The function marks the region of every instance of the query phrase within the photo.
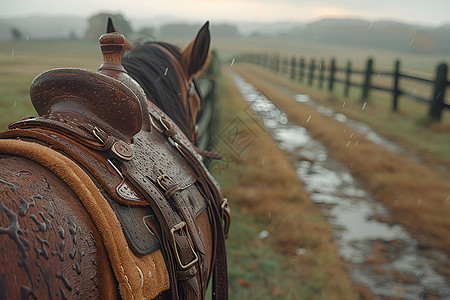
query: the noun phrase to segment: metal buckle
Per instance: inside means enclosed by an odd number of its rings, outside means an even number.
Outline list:
[[[172,128],[168,128],[170,127],[165,123],[163,118],[160,116],[159,119],[159,121],[166,131],[168,131]]]
[[[186,223],[182,221],[171,228],[170,232],[172,236],[173,244],[175,251],[176,258],[179,265],[183,270],[187,269],[194,265],[198,260],[198,256],[195,251],[193,247],[193,244],[188,230],[186,229],[184,230],[186,233],[189,243],[192,252],[194,256],[194,259],[190,262],[188,264],[184,265],[181,261],[178,251],[174,234],[176,231],[180,231],[184,228],[186,227]]]
[[[105,143],[105,142],[100,136],[100,129],[97,127],[95,125],[92,131],[93,135],[102,143],[103,146]]]
[[[221,204],[221,216],[223,220],[223,218],[224,212],[226,207],[228,206],[228,202],[227,198],[223,198],[223,200]]]
[[[175,184],[174,180],[168,175],[167,174],[163,174],[157,177],[157,182],[160,187],[165,191],[171,186]]]

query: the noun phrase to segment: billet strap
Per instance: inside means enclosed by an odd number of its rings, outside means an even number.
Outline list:
[[[139,172],[139,170],[135,165],[134,161],[123,162],[126,169],[126,175],[135,186],[139,189],[142,194],[147,195],[148,202],[158,219],[161,230],[161,242],[163,251],[167,262],[172,285],[171,287],[172,293],[172,297],[178,299],[177,278],[177,273],[182,273],[185,280],[195,280],[195,276],[197,272],[195,266],[199,259],[198,254],[196,253],[194,244],[191,237],[186,223],[178,213],[173,209],[159,189],[155,188],[155,184]],[[198,283],[193,281],[192,286],[198,286]],[[196,290],[196,296],[200,292]]]
[[[181,153],[197,175],[205,193],[210,202],[214,218],[213,223],[215,227],[215,241],[216,249],[213,259],[214,263],[213,284],[213,299],[228,299],[228,278],[226,252],[225,239],[229,231],[231,219],[231,212],[225,199],[223,199],[221,193],[209,175],[199,159],[189,147],[187,147],[185,142],[172,123],[160,115],[152,115],[153,119],[153,123],[159,123],[158,128],[163,131],[174,147]]]
[[[160,228],[160,242],[170,274],[172,298],[176,299],[180,297],[185,299],[187,295],[191,295],[187,298],[198,299],[203,290],[202,281],[203,275],[207,273],[207,266],[204,262],[206,253],[206,247],[197,226],[195,209],[187,199],[197,190],[189,189],[195,184],[194,173],[190,170],[188,165],[176,150],[171,148],[163,134],[155,130],[151,132],[141,132],[134,136],[134,143],[130,145],[134,153],[133,160],[121,160],[122,170],[123,175],[145,198],[155,214]],[[182,169],[186,170],[186,175],[193,174],[189,178],[183,181],[172,176],[176,173],[171,172],[169,166],[182,164]],[[165,157],[151,155],[154,151],[167,153]],[[141,160],[147,158],[148,162]]]

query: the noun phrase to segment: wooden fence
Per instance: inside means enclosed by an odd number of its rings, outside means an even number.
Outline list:
[[[216,103],[217,101],[218,91],[217,78],[220,74],[221,66],[217,52],[213,50],[211,53],[211,59],[207,69],[203,72],[201,77],[198,80],[199,85],[203,98],[203,104],[199,112],[198,119],[196,124],[197,136],[196,146],[203,150],[211,151],[215,143],[215,136],[217,135],[219,115]],[[210,161],[209,159],[204,159],[205,164],[208,166]]]
[[[319,88],[323,88],[324,84],[328,82],[328,90],[333,91],[336,82],[344,85],[344,96],[348,98],[350,87],[357,87],[361,88],[361,97],[362,101],[367,101],[371,90],[381,90],[392,94],[392,110],[397,112],[399,103],[399,96],[407,96],[418,101],[428,103],[429,107],[428,115],[432,121],[440,121],[442,117],[442,113],[444,109],[450,109],[450,104],[445,102],[446,89],[450,85],[447,79],[448,67],[446,63],[439,64],[436,69],[434,79],[423,78],[406,74],[400,70],[400,61],[397,60],[392,71],[376,71],[374,68],[374,63],[373,59],[369,58],[364,69],[353,69],[350,61],[343,67],[339,67],[335,59],[331,59],[327,65],[324,59],[319,61],[313,58],[308,61],[303,58],[298,58],[294,56],[292,58],[282,57],[277,54],[258,54],[252,53],[242,55],[236,58],[236,62],[250,63],[262,66],[268,68],[277,73],[281,73],[287,75],[293,80],[297,80],[301,82],[307,81],[308,85],[312,85],[314,81],[317,81]],[[405,80],[419,82],[433,88],[429,98],[400,88],[400,82]],[[373,78],[375,74],[377,78],[382,77],[391,77],[392,83],[392,87],[373,84]],[[359,75],[363,79],[359,82],[352,80],[352,75]]]

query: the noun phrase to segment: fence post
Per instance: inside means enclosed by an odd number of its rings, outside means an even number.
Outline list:
[[[322,59],[319,64],[319,89],[322,89],[323,87],[324,76],[325,68],[325,60]]]
[[[316,59],[312,58],[310,64],[309,78],[308,83],[309,86],[313,86],[312,85],[314,77],[314,71],[316,67],[315,64],[315,60]]]
[[[434,121],[440,121],[442,116],[442,110],[444,106],[445,93],[447,85],[447,81],[448,65],[442,62],[438,67],[436,73],[436,77],[434,83],[434,90],[433,97],[430,104],[429,117]]]
[[[267,53],[263,55],[263,66],[266,68],[268,68],[268,55]]]
[[[281,59],[279,54],[276,54],[275,59],[275,72],[278,73],[280,72],[280,67]]]
[[[373,59],[371,58],[367,60],[367,65],[365,73],[365,79],[363,84],[362,101],[367,101],[369,94],[369,93],[371,86],[371,77],[373,73]]]
[[[352,65],[351,61],[349,61],[348,60],[347,65],[345,72],[346,73],[345,82],[344,96],[347,98],[349,97],[349,89],[351,84],[350,77],[351,79]]]
[[[271,70],[272,68],[273,72],[277,72],[277,68],[276,64],[277,62],[276,55],[274,54],[272,54],[271,63]]]
[[[288,67],[289,61],[288,57],[284,56],[283,55],[282,62],[282,75],[284,76],[288,74]]]
[[[393,96],[393,100],[392,109],[395,113],[398,109],[398,97],[399,97],[401,93],[399,89],[400,69],[400,61],[398,60],[396,60],[395,64],[395,68],[393,76],[394,76]]]
[[[329,79],[329,85],[328,90],[331,92],[333,90],[335,78],[336,65],[336,61],[333,57],[331,60],[330,68]]]
[[[291,59],[290,74],[290,79],[293,80],[295,79],[296,73],[296,66],[297,64],[295,55],[294,57],[293,55]]]
[[[299,81],[302,82],[303,82],[303,81],[305,74],[305,59],[303,58],[300,59],[299,74]]]

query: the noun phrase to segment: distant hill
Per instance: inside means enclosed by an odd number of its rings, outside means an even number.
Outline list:
[[[215,37],[252,36],[261,36],[265,37],[280,36],[287,38],[319,42],[328,44],[378,48],[398,51],[431,54],[450,54],[450,24],[439,27],[427,27],[388,21],[371,22],[357,19],[324,19],[319,21],[306,24],[298,22],[261,23],[253,22],[244,22],[229,24],[211,23],[211,31]],[[36,16],[23,18],[8,18],[0,19],[0,40],[12,39],[12,29],[16,28],[22,34],[22,38],[38,39],[65,38],[73,37],[84,38],[88,25],[87,18],[68,16],[54,17]],[[147,20],[143,19],[129,20],[135,32],[145,27],[150,27],[154,29],[156,37],[163,37],[189,35],[193,36],[204,23],[198,22],[194,24],[184,20],[180,21],[173,18],[160,16]]]
[[[324,19],[319,21],[296,27],[284,32],[284,36],[292,38],[320,42],[328,44],[362,46],[401,51],[421,53],[450,53],[450,25],[442,26],[438,28],[412,25],[395,22],[384,21],[372,22],[355,19]]]
[[[31,16],[33,17],[9,18],[0,19],[0,40],[5,40],[12,39],[12,35],[11,32],[12,28],[16,28],[21,32],[24,39],[28,36],[29,39],[44,39],[67,38],[74,36],[80,38],[84,37],[87,27],[87,19],[82,17],[66,16],[60,16],[56,17],[50,16]]]

